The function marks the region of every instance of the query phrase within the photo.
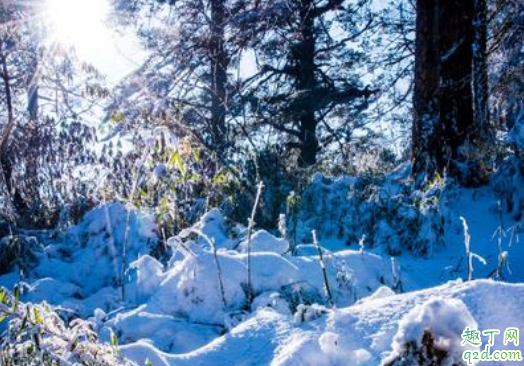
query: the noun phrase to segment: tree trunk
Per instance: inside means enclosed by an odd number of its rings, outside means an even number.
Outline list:
[[[210,118],[213,148],[218,149],[223,148],[226,141],[226,119],[228,98],[227,91],[227,86],[228,78],[227,71],[229,66],[230,60],[225,47],[225,28],[226,10],[224,0],[211,0],[211,37],[210,52],[211,76],[211,118]]]
[[[443,134],[440,138],[439,146],[445,146],[445,150],[441,150],[441,155],[437,157],[437,169],[441,173],[447,168],[452,175],[461,173],[455,170],[459,167],[455,163],[466,161],[472,158],[470,151],[476,137],[476,131],[474,127],[473,110],[473,98],[471,85],[472,81],[473,35],[474,0],[441,0],[439,25],[440,33],[441,84],[440,93],[440,123],[443,129]]]
[[[481,147],[487,147],[490,134],[489,94],[488,78],[487,29],[487,5],[486,0],[475,0],[474,40],[473,53],[473,86],[474,100],[475,122],[479,130],[479,134],[482,140]]]
[[[15,127],[15,121],[13,103],[12,98],[11,81],[7,66],[7,61],[4,55],[0,56],[1,76],[3,82],[7,113],[7,125],[2,134],[0,141],[0,167],[2,171],[6,186],[6,190],[17,214],[20,214],[25,208],[25,202],[22,197],[19,190],[12,184],[13,180],[13,167],[8,155],[9,140]]]
[[[12,100],[12,94],[10,82],[10,77],[8,71],[6,58],[2,55],[0,60],[1,66],[1,73],[4,89],[5,98],[7,113],[7,123],[2,135],[0,142],[0,163],[6,186],[6,190],[10,196],[13,192],[12,179],[12,167],[7,154],[8,144],[12,131],[14,130],[15,124],[14,114]]]
[[[432,131],[438,128],[439,120],[439,103],[437,95],[439,86],[439,75],[440,63],[438,49],[438,28],[439,0],[418,0],[416,6],[416,40],[415,71],[413,107],[414,112],[412,130],[412,161],[414,174],[436,171],[435,163],[431,157],[436,154],[430,146],[434,145],[431,140],[433,136]]]
[[[469,173],[464,171],[465,163],[469,164],[474,157],[471,152],[478,135],[473,116],[472,74],[473,50],[473,28],[474,0],[417,0],[417,27],[414,101],[413,146],[413,173],[418,176],[426,172],[430,179],[436,174],[442,175],[446,173],[462,180]]]
[[[3,80],[7,112],[7,124],[5,129],[2,134],[0,141],[0,159],[4,158],[7,152],[8,142],[12,132],[15,126],[15,122],[13,109],[11,89],[10,78],[7,67],[7,62],[5,56],[0,56],[1,70],[2,82]]]
[[[300,4],[301,38],[294,51],[294,57],[297,64],[298,71],[297,88],[299,92],[303,91],[310,92],[314,90],[316,86],[316,82],[315,73],[316,69],[315,60],[315,52],[316,42],[314,28],[314,18],[313,11],[314,5],[312,0],[302,0]],[[316,133],[318,122],[316,118],[314,105],[305,105],[300,112],[300,133],[299,137],[300,143],[300,148],[299,165],[305,167],[310,166],[316,163],[316,157],[319,147],[318,139]]]

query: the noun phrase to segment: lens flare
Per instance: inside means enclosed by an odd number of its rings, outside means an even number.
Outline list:
[[[110,32],[105,22],[109,12],[109,5],[107,0],[47,0],[46,8],[47,18],[51,31],[51,36],[55,42],[59,43],[65,46],[73,46],[79,53],[85,53],[96,52],[100,50],[107,39]]]

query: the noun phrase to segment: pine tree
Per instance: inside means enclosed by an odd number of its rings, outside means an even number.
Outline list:
[[[347,46],[356,40],[363,32],[371,27],[372,23],[365,12],[365,2],[355,3],[342,0],[319,1],[313,0],[294,0],[283,4],[277,1],[260,2],[259,7],[251,11],[257,15],[248,19],[259,23],[257,33],[259,38],[255,43],[254,48],[257,54],[260,72],[252,78],[256,81],[251,93],[252,109],[260,120],[262,125],[271,127],[287,136],[289,141],[288,146],[299,149],[298,164],[305,167],[315,164],[322,145],[327,143],[320,140],[319,126],[322,126],[331,139],[336,134],[346,141],[351,133],[348,129],[350,119],[355,117],[350,112],[360,111],[365,108],[367,99],[374,93],[366,88],[356,74],[355,69],[363,60],[363,54]],[[339,112],[341,123],[339,127],[332,126],[329,118],[335,111]]]

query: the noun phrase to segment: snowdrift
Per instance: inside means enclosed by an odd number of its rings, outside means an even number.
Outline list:
[[[524,305],[524,285],[513,285],[484,280],[468,283],[454,282],[428,290],[367,300],[347,308],[329,310],[325,309],[310,320],[301,322],[291,315],[282,314],[271,308],[258,309],[251,317],[228,333],[205,346],[192,352],[175,355],[161,352],[150,343],[142,341],[122,346],[123,354],[141,364],[149,360],[156,366],[253,365],[292,366],[379,365],[398,354],[406,341],[413,340],[420,343],[421,331],[429,328],[457,361],[457,353],[468,349],[460,345],[462,332],[465,326],[487,329],[513,327],[524,329],[524,317],[521,310]],[[495,341],[494,349],[510,349],[524,351],[524,344],[503,346],[503,337],[499,336]],[[486,366],[500,364],[493,362],[482,362]]]

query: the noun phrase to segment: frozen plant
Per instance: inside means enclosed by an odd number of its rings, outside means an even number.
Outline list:
[[[111,345],[102,343],[94,330],[94,324],[77,318],[68,324],[51,308],[45,304],[40,305],[25,304],[19,301],[20,291],[16,287],[13,295],[4,290],[0,290],[0,321],[8,321],[6,332],[0,342],[0,365],[53,366],[57,365],[70,366],[137,366],[132,362],[123,358],[118,349],[116,337],[112,337]]]
[[[286,219],[286,215],[284,214],[280,214],[279,216],[278,225],[278,229],[281,235],[281,237],[287,239],[288,235],[287,224]]]
[[[219,286],[222,302],[223,302],[224,310],[227,309],[227,303],[225,295],[223,278],[221,265],[218,259],[217,250],[215,243],[215,238],[210,238],[206,235],[199,231],[193,229],[193,232],[197,234],[201,237],[208,243],[212,250],[213,254],[214,261],[217,269],[217,273],[219,281]]]
[[[487,264],[486,260],[478,254],[472,252],[470,247],[470,243],[471,239],[467,222],[465,218],[461,216],[460,218],[463,224],[464,234],[464,241],[466,252],[466,256],[468,263],[468,281],[472,281],[473,267],[473,258],[477,259],[480,262],[485,265]]]
[[[291,243],[292,251],[293,253],[296,245],[297,245],[296,241],[297,237],[298,213],[300,201],[300,197],[295,191],[291,191],[286,199],[286,219],[290,221],[290,225],[287,225],[289,238]]]
[[[360,254],[364,254],[364,252],[366,236],[367,235],[363,234],[360,239],[359,242],[359,250]]]
[[[392,289],[396,292],[400,292],[401,294],[404,290],[403,287],[403,283],[401,277],[400,265],[397,265],[395,258],[396,257],[391,257],[391,266],[393,281],[393,287]]]
[[[316,231],[314,229],[312,232],[313,242],[315,246],[317,249],[319,256],[319,261],[321,268],[323,276],[324,284],[325,289],[328,300],[328,305],[333,306],[334,305],[333,298],[329,284],[326,268],[324,260],[323,255],[322,249],[319,244]]]
[[[255,224],[255,218],[258,207],[264,187],[264,183],[260,182],[257,186],[257,191],[252,211],[251,216],[248,223],[247,240],[247,272],[248,276],[247,283],[247,291],[248,303],[252,302],[253,295],[252,276],[251,253],[252,241],[252,234]]]

